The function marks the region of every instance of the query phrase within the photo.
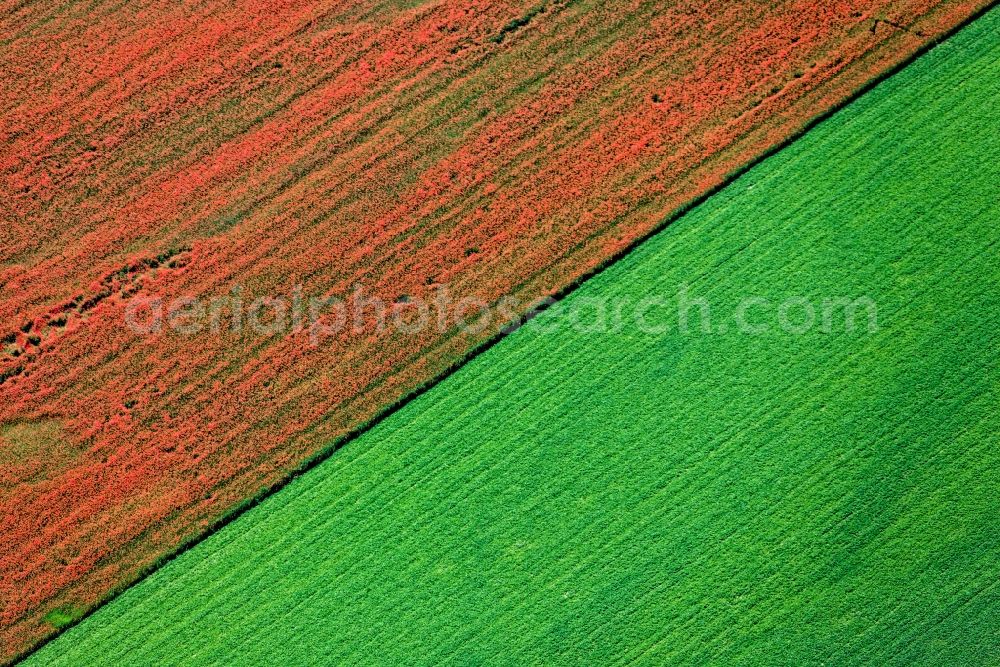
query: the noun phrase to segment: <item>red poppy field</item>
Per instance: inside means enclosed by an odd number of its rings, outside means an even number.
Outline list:
[[[0,492],[3,550],[0,554],[0,661],[21,653],[217,522],[457,363],[506,324],[498,319],[470,329],[453,320],[407,332],[372,321],[331,332],[331,312],[305,324],[286,311],[287,324],[264,333],[209,326],[195,332],[129,326],[134,304],[225,299],[227,311],[265,297],[336,297],[358,292],[395,308],[449,294],[515,313],[581,279],[663,225],[676,211],[725,182],[732,173],[800,132],[808,123],[989,4],[972,0],[725,2],[324,2],[3,2],[0,14],[0,196]]]

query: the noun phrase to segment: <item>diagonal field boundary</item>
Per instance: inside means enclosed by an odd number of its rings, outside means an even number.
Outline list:
[[[838,294],[866,295],[878,303],[878,328],[780,332],[767,310],[756,310],[750,319],[772,323],[772,332],[754,336],[712,326],[710,333],[650,332],[635,320],[595,332],[553,311],[511,337],[194,551],[180,557],[41,653],[30,664],[221,662],[411,662],[455,657],[591,664],[685,662],[756,663],[778,654],[791,664],[979,664],[996,650],[990,613],[996,606],[998,527],[990,514],[997,459],[997,363],[988,353],[999,339],[997,202],[992,187],[1000,174],[996,122],[998,14],[994,12],[769,160],[567,297],[562,307],[572,313],[585,304],[633,303],[651,295],[671,297],[680,283],[711,305],[712,323],[743,297],[819,299]],[[670,297],[652,316],[670,322],[676,301]]]
[[[467,355],[447,368],[444,372],[393,404],[350,434],[333,442],[325,449],[302,464],[286,477],[237,507],[214,523],[204,532],[184,544],[143,571],[133,584],[143,579],[163,565],[238,518],[249,509],[284,488],[291,481],[326,460],[342,447],[367,432],[414,400],[442,382],[471,360],[486,352],[511,332],[506,332],[495,336],[476,347]],[[655,229],[617,253],[607,261],[565,287],[556,294],[556,300],[562,300],[577,290],[584,282],[631,253],[642,243],[661,231],[693,208],[702,204],[747,171],[801,137],[805,133],[891,76],[935,46],[937,41],[926,45],[905,62],[877,76],[843,102],[825,111],[814,118],[800,131],[782,143],[769,149],[727,177],[724,183],[692,201],[666,219]],[[949,32],[946,39],[995,7],[994,2]],[[94,607],[83,617],[66,627],[71,626],[90,615],[99,607],[118,596],[124,590],[124,586],[109,594],[100,605]],[[14,662],[20,662],[27,655],[48,641],[44,640]]]

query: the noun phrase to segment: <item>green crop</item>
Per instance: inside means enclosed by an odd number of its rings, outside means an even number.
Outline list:
[[[1000,12],[993,11],[748,173],[515,333],[329,459],[45,646],[26,664],[606,664],[996,664],[1000,651],[1000,382],[996,357],[1000,344]],[[667,332],[646,334],[627,316],[620,331],[588,332],[567,325],[573,308],[586,305],[595,319],[603,302],[633,304],[656,294],[665,298],[649,316]],[[824,301],[869,298],[878,314],[849,328],[842,313],[821,326]],[[708,307],[712,322],[679,331],[678,299],[688,301],[692,318]],[[741,332],[732,314],[753,298],[744,313],[761,333]],[[781,328],[776,309],[791,301],[793,326]]]

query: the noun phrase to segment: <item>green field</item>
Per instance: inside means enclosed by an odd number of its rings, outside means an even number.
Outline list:
[[[741,178],[572,294],[559,309],[547,312],[271,498],[140,583],[36,653],[26,664],[525,664],[1000,664],[1000,382],[997,353],[1000,348],[1000,11],[995,10]],[[673,325],[666,334],[645,333],[628,317],[619,332],[586,333],[567,325],[575,307],[594,319],[598,301],[633,304],[656,294],[673,302],[650,310],[649,322]],[[875,326],[862,316],[851,333],[839,313],[823,328],[821,303],[834,297],[870,298],[878,307]],[[700,332],[695,305],[688,333],[677,331],[678,290],[709,305],[711,332]],[[746,318],[767,333],[738,331],[732,316],[747,297],[758,297]],[[777,306],[799,297],[784,329]],[[815,309],[817,322],[804,330],[805,302]]]

